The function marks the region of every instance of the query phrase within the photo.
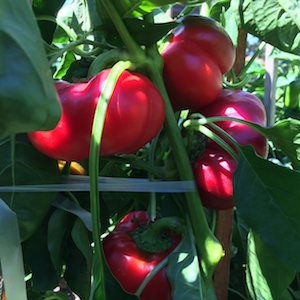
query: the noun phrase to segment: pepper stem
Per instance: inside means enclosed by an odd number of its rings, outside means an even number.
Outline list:
[[[172,245],[172,236],[175,234],[181,234],[184,228],[183,223],[179,218],[173,217],[166,217],[142,226],[139,226],[131,235],[139,249],[147,252],[154,253],[162,253],[167,251]]]

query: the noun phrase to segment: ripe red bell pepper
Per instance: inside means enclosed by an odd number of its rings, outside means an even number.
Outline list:
[[[103,247],[106,260],[112,273],[126,292],[134,294],[137,290],[147,275],[174,249],[181,239],[179,235],[168,231],[164,231],[164,236],[170,238],[170,245],[168,249],[160,253],[154,252],[148,252],[139,248],[132,235],[135,231],[149,223],[149,217],[146,211],[136,211],[128,214],[119,222],[113,231],[103,241]],[[171,287],[166,274],[166,266],[163,266],[154,276],[149,282],[141,294],[140,300],[171,300]]]
[[[209,140],[205,151],[197,160],[193,167],[195,179],[202,202],[204,206],[210,209],[222,210],[232,208],[234,205],[233,197],[232,180],[237,164],[234,158],[213,141]],[[216,98],[216,101],[204,107],[199,108],[197,111],[206,117],[231,117],[252,122],[262,126],[266,126],[266,114],[264,106],[258,98],[250,93],[239,90],[223,90],[221,94]],[[241,145],[252,145],[257,154],[265,158],[268,154],[268,144],[267,139],[255,130],[244,124],[234,121],[228,120],[215,123],[235,139]],[[220,134],[216,132],[218,134],[233,147],[230,141]]]
[[[222,75],[230,70],[235,60],[235,49],[230,38],[223,28],[211,19],[203,17],[189,16],[176,29],[169,45],[163,50],[162,55],[164,62],[164,69],[163,73],[165,82],[174,110],[187,109],[193,109],[201,107],[214,102],[216,98],[222,89]]]
[[[151,81],[143,75],[124,71],[118,79],[107,109],[100,149],[101,155],[122,154],[134,153],[148,142],[152,140],[162,127],[165,116],[165,109],[163,100],[159,92]],[[56,159],[65,160],[79,160],[86,159],[89,154],[90,141],[94,114],[100,96],[106,79],[110,70],[104,70],[94,77],[87,83],[70,83],[63,81],[56,82],[56,88],[61,102],[63,113],[58,125],[52,131],[42,131],[29,133],[29,138],[34,146],[40,151],[45,154]]]
[[[217,98],[215,102],[198,110],[202,114],[207,117],[221,116],[237,118],[255,123],[262,126],[266,126],[266,112],[263,103],[253,94],[240,90],[223,90],[221,94]],[[267,139],[255,130],[244,124],[233,121],[223,121],[215,123],[228,133],[241,145],[252,145],[259,156],[266,158],[268,153],[268,146]],[[209,143],[209,147],[220,148],[217,144],[211,141]]]
[[[213,149],[207,148],[203,154],[198,159],[194,165],[193,169],[194,171],[195,180],[200,196],[202,202],[204,206],[210,209],[221,210],[232,208],[234,205],[233,196],[232,181],[233,175],[237,165],[237,163],[225,150],[219,149]]]

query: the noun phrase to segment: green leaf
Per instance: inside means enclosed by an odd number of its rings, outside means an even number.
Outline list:
[[[274,144],[284,152],[289,158],[296,169],[300,169],[300,121],[295,119],[284,119],[284,120],[277,122],[273,127],[269,128],[261,128],[262,132],[270,139],[274,142]]]
[[[56,183],[60,181],[60,177],[56,161],[49,158],[38,152],[28,141],[26,136],[18,135],[15,140],[13,138],[9,139],[0,140],[0,185],[5,186],[28,184]],[[0,196],[17,215],[19,223],[21,238],[23,241],[29,238],[39,226],[49,210],[52,202],[56,196],[56,193],[0,193]]]
[[[284,51],[300,55],[300,37],[299,33],[300,27],[300,8],[297,0],[262,0],[258,1],[254,0],[245,0],[241,1],[240,10],[239,8],[240,14],[241,24],[244,29],[250,33],[278,48]]]
[[[246,223],[278,257],[281,260],[291,268],[300,272],[300,216],[300,189],[298,188],[300,180],[300,173],[287,168],[276,165],[255,155],[251,147],[244,147],[240,157],[233,181],[234,200],[236,205],[238,214]]]
[[[61,115],[61,109],[58,101],[40,33],[33,13],[28,1],[8,0],[0,0],[0,51],[1,55],[0,66],[0,138],[15,133],[39,130],[48,130],[53,128],[57,123]]]
[[[34,12],[36,16],[44,15],[56,17],[57,14],[59,10],[65,1],[66,0],[33,0],[32,3],[32,7]],[[51,44],[56,26],[57,25],[52,22],[50,22],[40,21],[38,24],[43,38],[47,43]]]
[[[152,45],[158,41],[170,31],[178,25],[178,24],[174,22],[156,23],[155,24],[147,22],[148,21],[137,19],[125,19],[124,22],[128,30],[138,44],[148,46]],[[114,27],[106,27],[107,35],[109,42],[115,44],[119,43],[119,35],[117,31],[116,31]]]
[[[140,45],[150,46],[157,42],[158,41],[170,31],[178,25],[178,24],[174,22],[158,23],[155,24],[149,23],[143,20],[137,19],[130,19],[125,22],[129,31],[131,34]]]
[[[52,213],[49,219],[48,226],[48,250],[50,254],[52,263],[56,270],[59,277],[62,273],[63,263],[63,256],[65,248],[66,237],[69,229],[74,221],[71,215],[67,212],[63,210],[57,209]]]
[[[67,73],[72,63],[76,61],[75,55],[71,52],[65,52],[60,62],[57,66],[56,72],[55,73],[53,77],[56,79],[62,79]]]
[[[67,198],[59,198],[58,200],[53,203],[53,206],[60,209],[73,214],[81,219],[85,226],[89,231],[92,231],[91,214],[91,213],[83,208],[78,204],[72,201]]]
[[[67,25],[71,29],[68,33],[73,41],[79,36],[86,32],[91,30],[91,24],[90,20],[88,4],[86,0],[74,0],[70,1],[66,1],[62,9],[56,19],[60,23]],[[65,35],[67,33],[58,26],[56,31],[55,31],[53,43],[66,43],[69,41],[69,37]]]
[[[81,252],[73,242],[72,240],[68,240],[68,246],[67,248],[68,254],[66,257],[66,269],[64,277],[66,280],[71,290],[75,293],[82,299],[89,299],[88,294],[89,296],[91,285],[91,274],[84,257]]]
[[[15,214],[5,203],[1,198],[0,201],[0,261],[3,278],[5,282],[5,287],[8,300],[9,299],[19,299],[26,300],[26,289],[24,279],[25,275],[24,270],[21,245],[18,226],[17,218]]]
[[[189,236],[187,233],[179,247],[176,248],[170,255],[168,259],[167,271],[167,275],[169,279],[172,286],[172,299],[175,300],[199,300],[203,299],[203,293],[201,284],[201,280],[198,260],[195,248],[191,240],[190,234]]]
[[[230,0],[211,0],[209,6],[209,16],[219,22],[221,21],[221,16],[230,6]]]
[[[48,242],[47,233],[48,221],[46,218],[39,228],[30,239],[26,240],[23,244],[24,263],[29,273],[31,273],[32,277],[28,283],[28,286],[34,291],[43,293],[48,290],[53,290],[58,284],[59,277],[52,263],[50,255],[47,246]]]
[[[81,220],[78,218],[75,222],[74,224],[71,232],[72,238],[75,244],[85,258],[87,267],[90,273],[91,270],[92,264],[92,256],[91,237],[89,233]]]
[[[295,277],[296,272],[280,260],[274,253],[271,248],[262,241],[257,234],[250,232],[248,236],[248,248],[247,281],[250,286],[249,290],[252,299],[288,299],[283,296],[289,286]]]

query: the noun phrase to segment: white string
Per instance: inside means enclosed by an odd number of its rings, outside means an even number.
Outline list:
[[[139,192],[150,192],[173,193],[177,193],[192,192],[196,190],[195,185],[193,181],[155,181],[143,178],[130,178],[108,177],[99,177],[98,183],[100,191]],[[89,176],[84,176],[70,175],[72,176],[65,177],[62,183],[56,184],[19,185],[11,186],[0,186],[0,192],[56,192],[79,191],[90,191]]]

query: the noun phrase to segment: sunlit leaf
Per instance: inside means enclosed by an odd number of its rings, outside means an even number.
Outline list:
[[[276,165],[266,160],[257,157],[253,152],[252,148],[246,147],[241,154],[239,162],[233,179],[234,199],[238,213],[245,222],[278,257],[282,261],[294,270],[300,271],[300,217],[300,189],[298,188],[300,180],[300,173],[287,168]]]
[[[270,248],[261,240],[257,234],[250,232],[248,238],[248,246],[247,250],[248,254],[247,271],[247,280],[249,289],[252,299],[263,299],[267,300],[270,299],[285,299],[284,294],[294,278],[296,273],[294,270],[278,259],[278,258]]]

